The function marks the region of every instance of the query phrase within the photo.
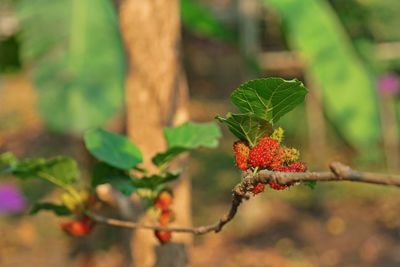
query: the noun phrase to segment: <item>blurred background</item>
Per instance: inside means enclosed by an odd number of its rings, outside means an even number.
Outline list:
[[[181,56],[189,87],[189,117],[195,121],[212,121],[215,115],[234,110],[229,101],[231,91],[248,79],[272,76],[301,79],[309,90],[306,102],[279,122],[286,132],[286,144],[299,148],[310,170],[325,170],[330,162],[337,160],[361,170],[386,173],[398,173],[400,156],[399,134],[400,118],[400,0],[181,0],[182,43]],[[124,83],[128,64],[118,23],[118,3],[124,1],[28,0],[0,0],[0,152],[11,151],[20,157],[52,156],[62,154],[77,157],[84,177],[88,157],[83,151],[81,131],[94,126],[104,126],[124,133],[126,127],[124,109]],[[303,267],[326,266],[400,266],[400,198],[398,189],[349,183],[320,184],[313,190],[301,185],[282,192],[267,190],[264,194],[245,203],[234,221],[220,233],[195,238],[194,246],[190,248],[190,266],[274,266]],[[0,267],[36,266],[124,266],[124,245],[117,242],[120,231],[104,227],[86,240],[73,240],[64,236],[57,226],[58,219],[47,212],[34,217],[26,215],[32,202],[40,198],[51,199],[59,193],[43,182],[35,181],[20,182],[10,178],[0,180]],[[192,155],[188,167],[192,181],[193,220],[195,225],[211,223],[219,217],[229,205],[231,188],[240,180],[240,174],[234,167],[231,146],[235,138],[223,127],[224,136],[218,149],[199,151]]]

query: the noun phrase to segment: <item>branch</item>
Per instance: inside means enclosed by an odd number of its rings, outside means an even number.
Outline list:
[[[143,229],[166,231],[185,233],[190,233],[200,235],[212,232],[218,233],[228,223],[234,218],[241,203],[249,198],[249,194],[254,186],[260,183],[267,184],[273,182],[283,185],[291,184],[299,182],[311,181],[322,182],[347,181],[367,183],[400,187],[400,175],[390,175],[366,172],[355,171],[348,166],[338,162],[334,162],[330,164],[330,172],[306,172],[302,173],[284,172],[277,172],[266,170],[262,170],[254,174],[251,171],[243,172],[243,180],[235,186],[232,191],[232,199],[229,211],[215,223],[207,226],[191,227],[165,227],[154,225],[145,225],[137,223],[108,218],[92,213],[87,215],[97,222],[119,227],[134,229],[138,228]]]

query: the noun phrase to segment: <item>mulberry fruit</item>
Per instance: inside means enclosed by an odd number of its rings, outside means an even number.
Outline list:
[[[233,148],[234,152],[235,162],[239,169],[240,169],[244,171],[248,169],[248,161],[249,157],[250,149],[246,142],[242,141],[238,141],[233,144]]]
[[[172,194],[168,191],[162,191],[157,197],[154,204],[155,207],[161,209],[161,210],[165,210],[169,208],[171,206],[173,199]]]
[[[258,183],[257,185],[252,188],[251,192],[255,195],[260,193],[264,191],[265,187],[265,185],[261,183]]]
[[[154,232],[156,237],[162,245],[163,244],[168,243],[171,239],[172,236],[170,231],[161,231],[157,230]]]
[[[249,161],[252,167],[269,168],[273,165],[275,166],[280,165],[280,161],[278,153],[279,147],[279,142],[276,140],[269,137],[263,137],[251,150],[249,156]]]
[[[159,218],[159,222],[161,226],[167,226],[167,224],[175,220],[175,216],[174,212],[170,209],[165,209],[164,211],[163,209]]]
[[[72,236],[78,236],[76,237],[88,235],[93,229],[95,225],[94,221],[88,217],[85,217],[79,220],[74,220],[66,222],[61,223],[60,226],[63,231]]]

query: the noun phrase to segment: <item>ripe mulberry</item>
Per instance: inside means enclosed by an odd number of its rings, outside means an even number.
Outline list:
[[[165,209],[164,211],[163,209],[159,218],[159,222],[161,226],[167,226],[167,224],[175,220],[175,216],[174,212],[170,209]]]
[[[66,222],[61,223],[60,226],[63,231],[72,236],[78,236],[76,237],[88,235],[93,229],[95,225],[94,221],[88,217],[85,217],[79,220],[74,220]]]
[[[265,185],[261,183],[258,183],[256,186],[255,185],[251,191],[254,195],[258,194],[264,191],[265,187]]]
[[[161,231],[157,230],[154,232],[156,237],[162,245],[163,244],[168,243],[171,239],[172,236],[170,231]]]
[[[233,144],[233,148],[234,152],[235,162],[238,167],[239,168],[244,171],[248,169],[248,161],[249,157],[250,149],[247,143],[243,141],[238,141]]]
[[[268,183],[271,188],[275,190],[283,190],[289,187],[291,185],[281,185],[277,183],[274,182],[270,182]]]
[[[280,161],[278,153],[279,143],[278,141],[267,136],[261,139],[251,150],[249,156],[249,161],[252,167],[257,168],[255,167],[266,168],[272,168],[271,164],[275,166],[280,165]]]
[[[161,210],[165,210],[169,208],[171,205],[173,201],[173,199],[172,194],[168,191],[162,191],[157,197],[154,204],[155,207],[161,209]]]

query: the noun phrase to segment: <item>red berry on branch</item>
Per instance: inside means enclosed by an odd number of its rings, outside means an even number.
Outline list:
[[[171,239],[172,236],[170,231],[163,231],[155,230],[155,232],[154,232],[156,237],[162,245],[163,244],[168,243]]]
[[[163,209],[159,218],[159,222],[161,226],[165,226],[169,223],[175,220],[175,216],[174,212],[170,209],[165,209],[164,211]]]
[[[291,185],[281,185],[277,183],[274,182],[270,182],[268,183],[271,188],[275,190],[283,190],[289,187]]]
[[[155,207],[160,209],[163,210],[170,209],[168,208],[172,205],[173,199],[173,198],[172,194],[168,191],[162,191],[157,197],[154,204]]]
[[[88,217],[85,217],[79,220],[74,220],[66,222],[61,223],[60,226],[63,231],[68,234],[72,236],[78,236],[76,237],[88,235],[93,229],[95,225],[94,221]]]
[[[288,168],[289,168],[291,172],[305,172],[307,169],[306,165],[304,163],[300,162],[294,162],[290,164],[289,163]]]
[[[254,195],[258,194],[264,191],[265,187],[265,185],[261,183],[258,183],[256,186],[255,185],[251,191]]]
[[[247,143],[247,142],[242,141],[238,141],[233,144],[233,146],[235,161],[236,165],[242,170],[247,170],[249,166],[248,165],[248,161],[249,157],[250,149]]]
[[[266,168],[271,168],[271,164],[275,166],[280,164],[279,153],[279,143],[278,141],[267,136],[261,139],[251,150],[249,156],[249,161],[252,167],[257,168],[255,167]]]

